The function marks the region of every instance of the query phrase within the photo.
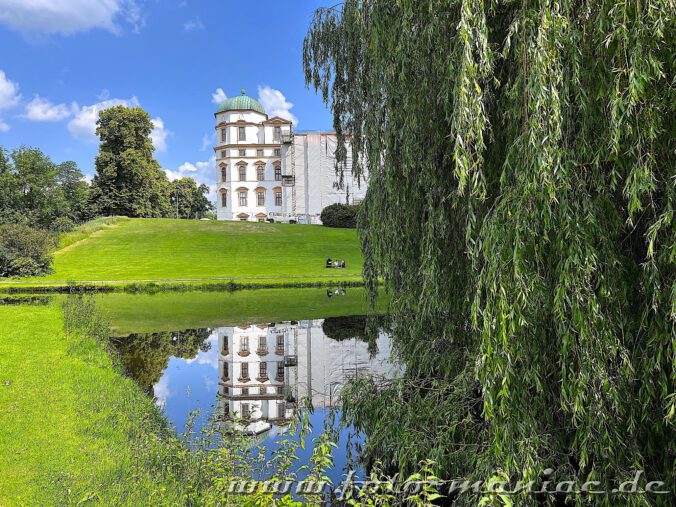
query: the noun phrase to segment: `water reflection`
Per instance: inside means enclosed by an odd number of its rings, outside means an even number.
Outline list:
[[[297,321],[220,328],[216,330],[219,346],[219,392],[221,396],[224,416],[242,418],[247,421],[241,429],[251,434],[262,435],[287,424],[292,417],[299,400],[308,399],[315,408],[329,408],[337,402],[340,389],[349,379],[362,374],[389,376],[393,373],[393,365],[389,362],[390,348],[389,337],[382,332],[377,336],[374,350],[369,351],[369,344],[363,340],[365,317],[348,317],[316,320]],[[336,332],[338,340],[327,335],[329,329]]]
[[[364,315],[321,319],[267,323],[248,323],[224,327],[191,329],[168,332],[133,334],[112,339],[125,370],[147,392],[154,395],[170,421],[179,432],[188,421],[190,412],[199,408],[202,414],[195,422],[195,430],[199,431],[215,405],[224,420],[243,419],[239,429],[258,437],[257,441],[275,438],[284,432],[301,400],[309,399],[319,415],[327,412],[323,410],[337,404],[339,391],[350,378],[360,375],[394,376],[397,368],[390,360],[391,345],[389,335],[380,328],[367,339],[367,320]]]

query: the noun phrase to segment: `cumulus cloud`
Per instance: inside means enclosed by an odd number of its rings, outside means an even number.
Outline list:
[[[134,0],[76,0],[58,1],[36,0],[0,0],[0,22],[20,32],[27,33],[60,34],[65,35],[92,30],[97,28],[106,30],[116,34],[122,31],[121,23],[126,24],[136,31],[144,23],[138,6]]]
[[[31,101],[26,104],[24,118],[32,121],[41,122],[50,122],[62,120],[70,116],[73,110],[77,108],[76,104],[69,106],[65,104],[52,104],[49,100],[36,95]]]
[[[0,111],[7,110],[12,108],[19,104],[21,97],[18,84],[10,80],[2,70],[0,70]],[[0,118],[0,132],[7,132],[11,127]]]
[[[290,103],[282,93],[281,91],[272,88],[268,86],[258,86],[258,100],[270,116],[277,116],[292,121],[295,126],[298,122],[298,118],[290,111],[293,107],[293,103]]]
[[[208,197],[212,201],[216,201],[216,172],[215,155],[208,160],[204,161],[191,162],[187,161],[180,165],[176,170],[163,168],[167,175],[168,179],[172,181],[180,178],[189,177],[194,179],[198,185],[205,184],[208,186],[210,191]]]
[[[185,32],[186,31],[201,30],[205,28],[202,22],[199,17],[196,17],[185,22],[183,27]]]
[[[153,129],[151,133],[151,137],[154,147],[156,151],[162,152],[166,151],[167,147],[167,137],[173,133],[165,128],[163,120],[159,117],[151,119],[153,125]]]
[[[222,88],[217,88],[213,94],[212,95],[212,103],[216,104],[220,104],[222,102],[227,99],[227,95],[225,93]]]
[[[93,142],[97,142],[96,129],[96,123],[99,112],[114,106],[121,105],[127,107],[132,107],[139,106],[139,101],[135,96],[130,99],[108,99],[95,104],[80,107],[76,105],[74,116],[68,124],[68,129],[70,133],[74,138]]]
[[[9,109],[19,104],[22,95],[19,92],[19,85],[8,78],[7,77],[4,71],[0,70],[0,110]]]

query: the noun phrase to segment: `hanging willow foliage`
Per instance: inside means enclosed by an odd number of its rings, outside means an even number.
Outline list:
[[[674,116],[676,106],[674,0],[523,0],[350,0],[317,12],[306,37],[303,54],[307,83],[320,91],[332,110],[341,144],[349,133],[351,142],[338,152],[343,159],[351,145],[354,171],[370,180],[360,225],[366,280],[373,298],[380,280],[393,294],[391,309],[395,345],[409,372],[405,379],[386,385],[364,380],[354,384],[345,398],[347,418],[369,434],[368,452],[406,473],[422,458],[437,461],[440,475],[486,479],[497,476],[539,482],[546,467],[556,470],[549,480],[593,480],[608,488],[642,470],[649,479],[667,481],[673,492],[676,467],[676,174]],[[627,504],[659,503],[664,497],[633,495],[621,500]],[[575,496],[569,501],[613,505],[617,498]]]

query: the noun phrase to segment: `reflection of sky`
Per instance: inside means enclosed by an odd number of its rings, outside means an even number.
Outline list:
[[[212,405],[216,403],[218,370],[218,335],[212,334],[208,340],[212,347],[207,352],[199,351],[195,358],[187,359],[172,357],[158,382],[154,387],[154,391],[158,404],[163,405],[165,414],[178,433],[182,433],[188,420],[190,412],[199,409],[201,413],[194,429],[198,431],[208,419]]]

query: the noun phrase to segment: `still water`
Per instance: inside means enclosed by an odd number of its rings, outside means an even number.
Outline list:
[[[310,402],[313,408],[310,418],[313,428],[305,449],[299,451],[299,467],[307,463],[312,452],[311,440],[322,432],[330,410],[339,411],[339,395],[342,387],[353,377],[368,375],[390,378],[398,373],[398,367],[390,360],[391,344],[389,336],[382,328],[367,340],[365,315],[340,315],[340,303],[334,298],[325,318],[317,318],[318,308],[305,312],[295,304],[285,319],[283,307],[275,311],[276,321],[245,317],[242,321],[225,309],[225,321],[211,327],[197,327],[151,332],[131,332],[112,338],[126,372],[154,399],[178,433],[183,432],[193,412],[193,430],[198,433],[213,413],[222,421],[243,418],[237,428],[250,436],[253,449],[265,448],[265,455],[272,455],[282,439],[288,438],[290,424],[302,403]],[[334,451],[334,466],[328,475],[336,485],[348,470],[360,470],[353,462],[354,448],[363,438],[348,427],[340,429],[338,445]],[[308,301],[307,291],[298,298],[300,291],[280,291],[280,297]],[[351,313],[363,307],[345,304],[345,313]],[[317,298],[327,298],[325,291],[313,291]],[[132,331],[137,318],[125,326],[125,331]],[[293,320],[304,314],[312,314],[312,318]],[[188,324],[191,320],[183,318],[181,324]],[[149,327],[138,325],[145,331]]]

